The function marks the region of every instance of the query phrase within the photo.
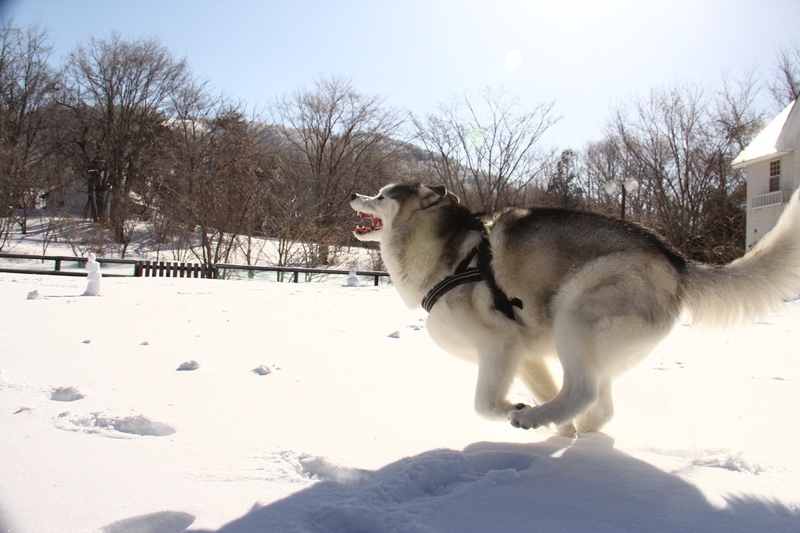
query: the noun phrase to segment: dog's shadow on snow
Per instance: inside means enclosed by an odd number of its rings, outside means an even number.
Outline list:
[[[712,506],[696,487],[647,463],[615,450],[613,438],[599,434],[572,441],[558,436],[537,444],[476,443],[461,451],[435,450],[400,460],[375,471],[356,470],[338,467],[321,458],[302,461],[298,471],[321,482],[267,506],[257,506],[245,515],[217,530],[221,533],[295,532],[412,532],[515,531],[796,531],[800,514],[780,504],[743,496],[731,496],[723,509]]]

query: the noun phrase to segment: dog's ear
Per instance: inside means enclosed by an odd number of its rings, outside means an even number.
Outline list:
[[[443,185],[439,185],[435,186],[428,186],[428,188],[432,190],[441,197],[442,197],[446,196],[448,192],[445,186]]]
[[[443,199],[453,204],[457,204],[460,202],[458,197],[448,191],[444,185],[422,185],[421,198],[422,207],[425,208],[429,207],[438,203]]]
[[[434,205],[441,201],[447,193],[445,186],[434,186],[422,185],[420,188],[420,199],[421,207],[425,209]]]

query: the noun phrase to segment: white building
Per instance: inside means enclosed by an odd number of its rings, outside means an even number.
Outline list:
[[[747,198],[746,249],[748,250],[774,226],[794,190],[800,186],[800,107],[792,102],[767,126],[757,136],[732,162],[733,168],[745,168],[747,176]]]

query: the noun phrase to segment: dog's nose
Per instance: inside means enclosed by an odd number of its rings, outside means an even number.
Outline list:
[[[352,199],[350,200],[355,200],[357,197],[358,196],[356,192],[352,193],[350,198]]]

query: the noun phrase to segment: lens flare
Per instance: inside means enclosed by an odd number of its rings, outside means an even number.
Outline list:
[[[483,144],[484,140],[484,134],[482,130],[475,128],[466,133],[465,142],[467,146],[471,149],[476,150]]]
[[[505,62],[505,66],[506,70],[512,72],[516,71],[519,67],[521,63],[522,59],[522,54],[518,49],[514,49],[509,51],[506,57]]]

